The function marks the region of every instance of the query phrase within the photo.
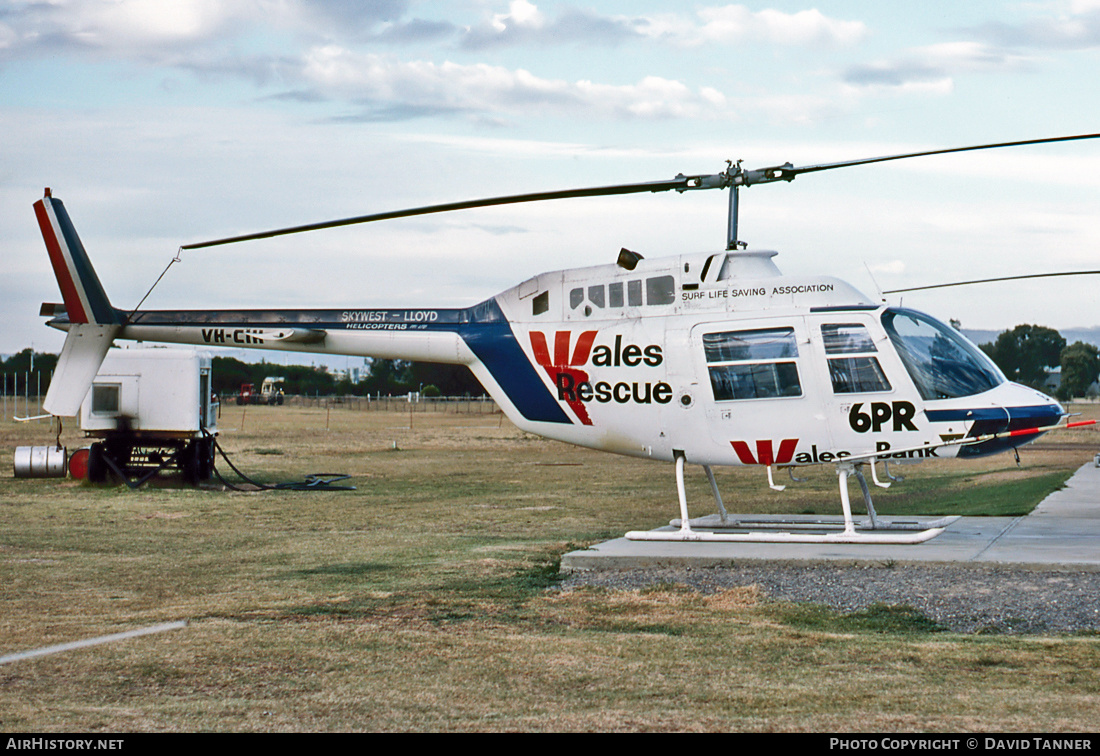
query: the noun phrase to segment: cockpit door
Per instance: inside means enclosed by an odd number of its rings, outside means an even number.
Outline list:
[[[928,424],[920,412],[922,406],[890,340],[879,322],[877,311],[852,310],[815,314],[807,318],[808,330],[820,371],[817,379],[822,388],[825,413],[838,454],[857,455],[873,452],[881,448],[906,448],[929,442],[920,429]]]

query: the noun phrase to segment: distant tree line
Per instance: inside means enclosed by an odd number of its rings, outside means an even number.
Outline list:
[[[5,360],[0,360],[0,373],[23,373],[31,371],[32,365],[32,349],[27,348]],[[48,383],[48,378],[55,369],[58,359],[57,355],[47,353],[33,352],[33,372],[43,373],[43,391]]]
[[[214,357],[212,361],[214,391],[220,394],[236,394],[243,384],[252,383],[258,390],[267,376],[280,376],[284,378],[283,391],[289,395],[335,395],[355,396],[378,395],[402,395],[412,391],[420,391],[428,395],[459,396],[482,396],[485,391],[465,366],[444,365],[429,363],[416,363],[398,360],[372,359],[366,370],[366,375],[359,383],[353,383],[348,376],[338,377],[326,368],[295,365],[279,365],[271,363],[247,363],[231,357]]]
[[[267,376],[284,377],[283,392],[289,395],[401,395],[417,390],[429,396],[481,396],[486,393],[466,366],[447,365],[378,359],[371,360],[366,370],[366,376],[358,383],[354,383],[347,377],[338,377],[326,368],[300,365],[279,365],[272,363],[247,363],[231,357],[214,356],[212,360],[213,390],[219,394],[229,395],[238,393],[243,384],[252,383],[258,390]],[[32,350],[28,348],[6,359],[0,359],[0,373],[20,375],[19,384],[23,386],[23,374],[32,371]],[[58,355],[33,352],[33,372],[41,375],[42,392],[48,390],[49,380],[56,367]]]
[[[16,394],[20,395],[33,394],[40,389],[43,395],[47,391],[51,377],[56,367],[58,356],[53,354],[32,351],[29,347],[6,359],[0,359],[0,371],[3,375],[2,383],[5,394]]]
[[[1024,324],[999,334],[995,341],[980,346],[1011,380],[1043,391],[1049,369],[1060,366],[1060,385],[1056,391],[1057,397],[1061,400],[1085,396],[1100,374],[1100,350],[1094,345],[1079,341],[1069,346],[1057,330],[1041,326]]]

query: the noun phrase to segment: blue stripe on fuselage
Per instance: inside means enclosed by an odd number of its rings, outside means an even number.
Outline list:
[[[927,417],[931,422],[974,421],[968,435],[972,437],[1017,430],[1039,428],[1056,424],[1063,415],[1061,408],[1054,404],[1020,407],[992,407],[968,409],[926,410]],[[999,453],[1036,440],[1041,434],[1035,434],[987,440],[980,443],[962,446],[959,452],[959,457],[978,457]]]
[[[458,328],[458,334],[487,369],[518,410],[528,421],[573,423],[547,388],[519,345],[509,323],[504,321],[499,323],[470,324]]]
[[[458,334],[486,368],[520,413],[529,421],[572,424],[571,420],[547,388],[519,344],[509,322],[495,299],[490,299],[463,311],[463,321],[457,328]]]
[[[1038,427],[1055,422],[1063,415],[1060,408],[1054,404],[1020,407],[998,407],[947,409],[926,409],[926,416],[933,422],[968,421],[966,420],[1007,422],[1014,423],[1020,422],[1031,423],[1019,427]]]

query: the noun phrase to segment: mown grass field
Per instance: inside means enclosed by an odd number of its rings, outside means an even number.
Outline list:
[[[183,488],[170,479],[137,491],[58,480],[17,480],[11,476],[14,447],[50,443],[47,426],[0,424],[0,655],[177,620],[189,622],[183,629],[0,666],[0,729],[11,732],[461,730],[1096,731],[1100,728],[1100,638],[1093,635],[1050,637],[963,636],[944,632],[903,607],[843,616],[815,607],[772,603],[753,585],[707,596],[669,585],[646,591],[553,591],[562,552],[665,522],[676,515],[672,467],[572,448],[521,433],[497,415],[419,414],[389,413],[231,406],[223,410],[220,441],[239,468],[265,483],[299,480],[309,473],[347,473],[356,491],[250,492]],[[1022,469],[1008,455],[967,463],[930,462],[902,469],[906,483],[875,495],[882,513],[1007,514],[1025,512],[1093,455],[1094,432],[1082,429],[1022,452]],[[837,498],[833,470],[822,468],[781,494],[770,491],[760,470],[719,470],[719,481],[731,512],[836,512]],[[704,475],[689,467],[689,495],[703,515],[710,495]],[[82,444],[75,430],[61,436],[71,450]]]

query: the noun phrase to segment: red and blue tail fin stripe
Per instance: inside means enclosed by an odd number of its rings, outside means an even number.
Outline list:
[[[114,325],[120,322],[89,260],[86,252],[61,201],[53,198],[47,193],[46,197],[34,204],[36,215],[71,323],[92,323],[104,325]]]

